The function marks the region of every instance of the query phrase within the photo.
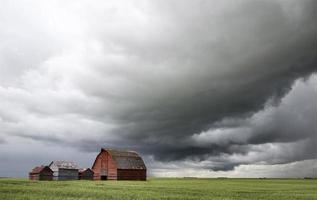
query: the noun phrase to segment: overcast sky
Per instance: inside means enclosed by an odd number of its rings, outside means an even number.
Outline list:
[[[91,167],[100,147],[136,150],[143,156],[151,176],[248,177],[292,177],[317,176],[317,55],[317,1],[311,0],[230,0],[222,1],[200,0],[171,0],[101,1],[83,0],[63,1],[21,0],[2,0],[0,4],[0,176],[27,176],[27,172],[36,165],[48,164],[53,160],[73,160],[83,167]]]

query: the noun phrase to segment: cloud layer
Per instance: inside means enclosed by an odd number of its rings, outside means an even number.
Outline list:
[[[39,1],[24,2],[4,1],[0,9],[0,134],[0,147],[14,148],[15,141],[30,141],[51,146],[70,147],[73,151],[96,152],[101,147],[129,148],[137,150],[146,156],[152,168],[158,168],[160,162],[183,166],[184,161],[200,169],[215,170],[234,170],[237,165],[268,164],[282,164],[317,158],[314,149],[317,128],[315,124],[317,104],[313,100],[316,96],[316,76],[312,75],[317,69],[317,25],[316,21],[317,5],[315,1],[245,1],[171,1],[167,4],[158,1],[102,2],[81,1],[71,2],[53,1],[46,3]]]

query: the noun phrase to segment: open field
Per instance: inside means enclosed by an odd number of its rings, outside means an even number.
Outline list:
[[[178,179],[154,178],[145,182],[137,181],[67,181],[61,182],[53,181],[49,182],[29,181],[25,179],[0,179],[0,199],[3,200],[7,199],[24,200],[28,199],[33,200],[60,200],[65,199],[69,200],[74,199],[116,199],[120,200],[131,199],[200,199],[230,200],[233,199],[237,200],[242,199],[275,199],[279,200],[306,199],[317,199],[317,180],[287,179]]]

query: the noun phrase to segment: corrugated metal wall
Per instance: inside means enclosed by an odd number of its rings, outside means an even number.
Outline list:
[[[78,169],[58,169],[58,171],[54,171],[53,178],[55,180],[78,180]]]

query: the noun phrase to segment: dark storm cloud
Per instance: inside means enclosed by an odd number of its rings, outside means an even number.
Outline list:
[[[207,159],[216,161],[219,157],[224,159],[221,163],[226,170],[228,164],[240,165],[241,164],[259,163],[272,164],[281,164],[310,159],[316,159],[317,155],[315,150],[317,127],[315,124],[317,117],[316,102],[310,100],[316,98],[316,76],[312,76],[308,81],[297,81],[293,86],[291,92],[282,99],[280,104],[275,107],[268,105],[261,111],[248,118],[236,118],[226,119],[216,124],[216,126],[205,132],[199,134],[195,134],[192,138],[195,144],[211,148],[215,145],[220,145],[224,147],[223,154],[215,157],[211,156]]]
[[[122,125],[113,133],[122,135],[123,140],[120,145],[130,145],[146,153],[155,155],[156,159],[168,161],[195,157],[216,156],[223,153],[232,154],[238,152],[239,148],[233,149],[230,143],[226,145],[220,144],[214,144],[208,147],[192,145],[189,139],[193,134],[208,130],[213,127],[214,123],[224,118],[247,117],[264,108],[265,104],[269,99],[276,103],[290,90],[293,83],[297,78],[306,77],[315,72],[317,63],[316,54],[317,50],[316,37],[317,30],[316,23],[316,1],[304,1],[299,5],[303,10],[295,16],[282,6],[287,2],[245,1],[230,11],[226,10],[218,16],[209,10],[211,5],[203,0],[200,4],[189,2],[182,4],[158,5],[163,8],[170,29],[167,35],[163,34],[157,47],[155,41],[138,41],[125,48],[133,49],[133,53],[142,65],[148,62],[155,66],[163,63],[176,71],[174,76],[165,77],[149,72],[144,74],[145,77],[135,77],[136,73],[125,78],[134,85],[132,93],[123,91],[121,96],[114,96],[113,102],[120,100],[132,105],[127,109],[112,113],[115,118]],[[273,142],[283,142],[300,140],[304,138],[276,129],[283,124],[276,122],[271,131],[256,130],[252,132],[263,131],[264,134],[255,134],[245,144],[259,144]],[[105,98],[108,93],[102,89],[83,87],[85,92]],[[285,136],[276,133],[285,132]],[[150,85],[138,86],[143,83]],[[221,24],[222,20],[227,23]],[[279,141],[276,137],[281,137]]]
[[[314,147],[317,129],[314,122],[317,105],[313,102],[316,92],[314,88],[317,59],[317,5],[316,1],[171,1],[164,3],[153,1],[90,3],[81,0],[75,7],[73,2],[52,1],[48,4],[35,1],[19,6],[7,1],[0,12],[0,44],[0,121],[1,135],[13,145],[16,138],[31,140],[50,145],[69,146],[88,152],[97,152],[100,147],[129,148],[136,150],[154,160],[153,168],[160,162],[178,162],[187,167],[216,170],[231,170],[242,164],[266,164],[289,163],[299,160],[316,158]],[[306,87],[304,81],[295,81],[302,78],[308,79]],[[303,106],[308,104],[312,110]],[[306,100],[303,96],[312,96]]]

